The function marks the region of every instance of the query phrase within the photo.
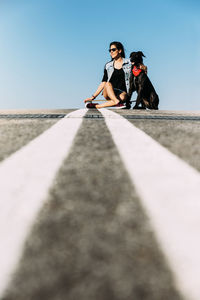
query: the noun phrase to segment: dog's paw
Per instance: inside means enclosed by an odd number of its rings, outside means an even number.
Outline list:
[[[141,109],[145,109],[147,108],[140,106],[136,106],[136,105],[132,108],[135,109],[140,110]]]

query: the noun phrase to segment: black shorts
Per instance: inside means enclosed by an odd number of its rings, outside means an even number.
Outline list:
[[[122,90],[117,88],[115,88],[113,89],[116,96],[116,97],[120,95],[120,94],[126,92]]]
[[[113,89],[116,97],[120,100],[119,96],[120,94],[126,92],[120,89],[115,88]]]
[[[117,88],[113,88],[116,98],[117,97],[118,99],[120,94],[125,92],[126,94],[126,92],[122,90]],[[103,91],[102,94],[103,96]]]

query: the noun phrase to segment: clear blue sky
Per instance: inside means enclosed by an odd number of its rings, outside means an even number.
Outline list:
[[[94,93],[102,79],[104,64],[111,59],[108,52],[109,43],[114,40],[122,42],[126,50],[126,55],[128,58],[131,51],[142,50],[146,56],[144,62],[148,67],[148,74],[160,98],[160,109],[200,110],[200,0],[153,0],[101,1],[87,0],[83,1],[49,0],[0,0],[0,109],[63,108],[83,108],[83,99]],[[137,97],[134,93],[133,99]]]

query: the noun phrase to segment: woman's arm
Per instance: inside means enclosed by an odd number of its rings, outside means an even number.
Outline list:
[[[92,97],[85,99],[84,102],[88,102],[94,100],[101,92],[104,88],[106,83],[107,82],[101,82],[94,94],[93,93]]]

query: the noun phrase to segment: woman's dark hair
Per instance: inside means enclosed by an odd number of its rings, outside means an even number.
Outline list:
[[[111,45],[115,45],[118,50],[121,50],[121,55],[124,59],[125,58],[125,54],[124,45],[123,47],[122,43],[115,41],[113,42],[111,42],[110,45],[111,48]]]

